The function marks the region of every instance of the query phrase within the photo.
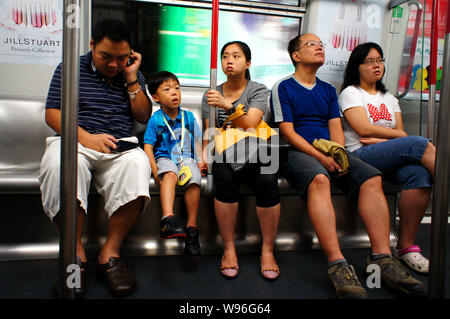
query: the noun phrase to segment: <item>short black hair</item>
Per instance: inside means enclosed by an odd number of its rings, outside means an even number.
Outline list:
[[[180,84],[179,80],[176,75],[170,72],[166,71],[160,71],[153,75],[150,80],[148,84],[148,89],[151,95],[155,94],[158,88],[162,83],[171,79],[175,81],[179,84]]]
[[[295,68],[296,66],[296,61],[292,58],[292,54],[296,51],[297,51],[300,46],[301,38],[304,35],[300,34],[298,35],[289,41],[288,48],[288,50],[289,56],[294,66]]]
[[[377,44],[372,42],[368,42],[359,45],[353,49],[348,61],[344,74],[344,79],[343,83],[341,87],[341,92],[348,86],[360,86],[360,77],[359,66],[364,63],[364,61],[372,48],[376,49],[383,59],[383,53],[382,48]],[[382,82],[382,78],[376,82],[376,89],[384,94],[387,90]]]
[[[131,49],[134,45],[134,36],[131,30],[128,25],[121,21],[116,19],[104,19],[97,22],[94,27],[92,31],[92,37],[94,44],[94,46],[102,41],[105,37],[114,42],[120,42],[124,41],[128,42]]]

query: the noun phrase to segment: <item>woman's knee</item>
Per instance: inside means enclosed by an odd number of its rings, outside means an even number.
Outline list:
[[[255,183],[254,188],[256,195],[256,203],[258,207],[266,207],[264,208],[275,206],[280,203],[280,198],[278,186],[278,178],[277,174],[260,174],[256,179]]]

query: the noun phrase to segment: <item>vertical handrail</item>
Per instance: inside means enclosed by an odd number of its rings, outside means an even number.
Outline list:
[[[219,0],[213,0],[212,5],[212,15],[211,38],[211,42],[210,83],[210,90],[216,90],[217,86],[217,67],[218,45],[218,29],[219,7]],[[213,192],[213,186],[212,163],[212,149],[208,148],[208,167],[206,193],[209,196],[211,196]],[[214,136],[213,133],[216,126],[215,119],[216,121],[216,108],[213,106],[209,106],[209,120],[208,137],[209,145],[211,145],[211,140]]]
[[[443,73],[440,98],[440,104],[437,128],[435,174],[432,210],[431,237],[430,258],[429,289],[429,298],[443,298],[444,294],[446,246],[448,217],[448,193],[450,141],[448,137],[448,133],[450,125],[450,24],[450,6],[447,6],[447,21],[443,65]]]
[[[422,4],[418,1],[408,1],[408,7],[413,5],[417,6],[417,11],[415,24],[413,37],[410,52],[410,56],[407,67],[406,74],[407,75],[405,87],[405,91],[401,93],[396,95],[397,99],[403,98],[409,91],[410,84],[414,62],[418,36],[420,28],[420,21],[422,14],[423,9]]]
[[[432,0],[432,12],[431,35],[430,62],[429,83],[428,115],[427,136],[429,138],[435,143],[435,117],[436,95],[437,54],[438,46],[437,48],[438,40],[437,11],[438,0]]]
[[[60,183],[60,206],[61,226],[59,253],[59,294],[60,298],[68,299],[74,299],[75,295],[74,287],[69,288],[67,284],[67,267],[72,264],[75,264],[76,252],[76,229],[77,207],[77,144],[79,85],[79,37],[80,5],[79,0],[64,0],[63,43],[62,74],[62,97],[61,120],[61,160]]]

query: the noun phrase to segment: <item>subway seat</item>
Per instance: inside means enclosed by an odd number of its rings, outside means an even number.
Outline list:
[[[45,100],[32,100],[0,99],[0,204],[2,208],[0,216],[0,260],[57,258],[59,246],[58,233],[42,210],[38,178],[40,161],[45,149],[45,138],[55,134],[45,123]],[[281,251],[286,250],[319,249],[319,243],[310,222],[305,203],[298,195],[298,191],[283,177],[279,177],[278,181],[281,197],[281,215],[276,243],[276,250]],[[161,216],[159,189],[152,178],[149,185],[151,201],[134,226],[122,246],[122,256],[141,255],[174,255],[183,254],[184,242],[176,239],[166,240],[159,239],[159,224]],[[338,188],[332,188],[332,199],[336,212],[336,221],[340,243],[344,247],[369,247],[370,243],[364,226],[357,212],[356,202],[348,200]],[[243,185],[242,189],[235,235],[238,252],[243,253],[259,252],[261,245],[261,239],[258,220],[256,214],[254,194],[248,186]],[[88,256],[96,256],[105,240],[107,228],[107,219],[103,209],[103,199],[91,189],[83,239]],[[222,248],[214,212],[213,198],[205,194],[207,179],[203,176],[201,185],[202,193],[199,209],[198,223],[202,253],[220,253]],[[195,88],[183,88],[182,97],[182,107],[193,112],[201,128],[201,98],[205,89]],[[395,213],[397,208],[397,198],[401,187],[384,182],[384,188],[392,217]],[[175,214],[182,224],[186,221],[187,217],[182,193],[178,191],[174,205]],[[136,122],[133,133],[142,139],[146,126]],[[391,244],[395,244],[395,236],[391,231]],[[159,108],[154,104],[154,112]]]

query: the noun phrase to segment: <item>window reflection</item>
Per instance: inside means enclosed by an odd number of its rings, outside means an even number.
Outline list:
[[[176,74],[180,79],[181,84],[185,86],[209,86],[211,30],[211,10],[205,9],[161,5],[147,2],[127,1],[93,0],[93,25],[97,20],[107,17],[114,17],[122,20],[131,26],[136,36],[137,42],[134,49],[143,54],[143,60],[141,69],[147,78],[153,73],[162,70],[167,70]],[[219,11],[219,50],[227,41],[240,40],[246,42],[252,50],[252,65],[250,69],[252,79],[265,84],[270,89],[275,82],[284,76],[293,72],[293,67],[286,49],[289,39],[298,34],[300,27],[300,18],[295,18],[225,11]],[[220,69],[220,57],[218,57],[218,83],[224,82],[225,77]]]

